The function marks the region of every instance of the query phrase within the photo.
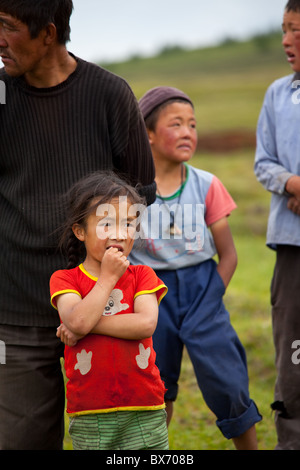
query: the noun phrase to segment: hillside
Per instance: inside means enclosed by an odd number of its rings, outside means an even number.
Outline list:
[[[193,50],[185,50],[178,46],[165,48],[157,56],[149,58],[135,57],[125,62],[100,65],[125,78],[129,83],[139,99],[148,88],[160,85],[168,85],[180,88],[190,95],[195,105],[198,124],[199,138],[199,147],[203,150],[214,151],[230,150],[234,148],[251,147],[255,144],[255,130],[258,116],[267,87],[278,77],[292,73],[287,62],[281,44],[281,32],[273,32],[268,34],[257,36],[243,42],[234,41],[229,39],[219,46]]]

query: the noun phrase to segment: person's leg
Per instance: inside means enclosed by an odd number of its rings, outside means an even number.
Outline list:
[[[167,425],[169,425],[173,414],[173,406],[178,393],[178,381],[180,373],[183,349],[183,344],[179,337],[179,330],[182,320],[180,314],[180,306],[178,303],[178,281],[176,271],[157,271],[157,274],[160,278],[168,287],[168,294],[163,299],[159,307],[159,312],[157,328],[153,336],[153,344],[156,355],[156,363],[160,371],[161,377],[165,384],[167,391],[165,396],[167,416]]]
[[[256,430],[255,426],[253,426],[241,435],[232,439],[233,442],[236,449],[237,450],[258,450],[258,448]]]
[[[230,322],[229,315],[223,304],[224,285],[218,273],[214,262],[207,262],[198,268],[198,274],[194,273],[193,297],[194,301],[189,306],[189,310],[182,325],[180,334],[182,340],[185,344],[193,365],[200,390],[207,405],[217,417],[217,424],[224,436],[228,439],[232,439],[236,447],[240,449],[256,449],[257,445],[254,424],[262,419],[255,405],[249,396],[247,364],[245,351],[237,335]],[[185,272],[182,278],[182,288],[187,277]],[[188,283],[185,289],[189,289]]]
[[[275,401],[271,406],[275,413],[275,419],[278,441],[276,448],[280,450],[300,450],[300,364],[294,364],[292,360],[293,349],[292,348],[293,342],[300,339],[300,278],[299,274],[300,258],[300,247],[284,246],[279,246],[277,252],[277,257],[271,289],[272,313],[274,343],[276,352],[276,360],[277,378],[275,388]]]
[[[6,355],[5,364],[0,365],[0,450],[62,450],[64,434],[64,384],[60,362],[60,358],[63,353],[63,346],[56,336],[56,328],[44,328],[24,327],[0,325],[0,339],[5,345]]]
[[[166,400],[166,405],[167,421],[167,425],[168,427],[172,419],[174,408],[174,401],[170,400]]]

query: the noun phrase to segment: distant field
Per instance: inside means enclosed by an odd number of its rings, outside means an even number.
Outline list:
[[[259,36],[245,42],[228,41],[221,46],[195,50],[184,50],[175,47],[167,49],[157,56],[152,58],[135,58],[126,62],[114,64],[102,64],[107,68],[126,79],[130,84],[138,99],[150,88],[161,85],[175,86],[182,89],[189,94],[195,104],[198,128],[200,134],[216,130],[243,128],[255,130],[258,115],[266,89],[273,80],[291,72],[286,60],[281,44],[281,33],[273,33],[265,36]]]

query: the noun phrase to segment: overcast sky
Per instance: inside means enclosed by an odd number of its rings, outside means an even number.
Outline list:
[[[272,29],[277,29],[281,27],[283,13],[287,0],[138,0],[74,0],[74,10],[71,20],[71,42],[67,48],[76,55],[87,60],[105,62],[122,60],[136,54],[147,56],[152,55],[166,46],[180,45],[192,48],[215,44],[227,38],[245,39],[255,34],[267,32]]]

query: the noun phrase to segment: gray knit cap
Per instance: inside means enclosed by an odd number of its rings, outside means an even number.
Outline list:
[[[154,110],[154,109],[171,99],[182,99],[188,102],[193,106],[191,99],[184,93],[180,90],[172,87],[160,86],[161,87],[156,87],[147,91],[145,95],[139,100],[139,106],[141,110],[142,114],[145,120]]]

